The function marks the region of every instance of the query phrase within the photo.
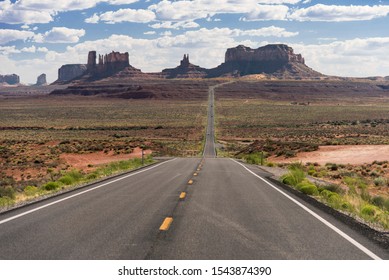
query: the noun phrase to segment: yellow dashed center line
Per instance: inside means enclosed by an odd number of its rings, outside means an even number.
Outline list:
[[[169,217],[165,218],[165,219],[159,229],[161,231],[167,231],[170,227],[173,221],[173,218],[172,217]]]
[[[193,180],[192,179],[188,181],[188,184],[191,185],[193,184]]]
[[[186,195],[186,192],[181,192],[180,196],[178,197],[181,199],[185,199]]]

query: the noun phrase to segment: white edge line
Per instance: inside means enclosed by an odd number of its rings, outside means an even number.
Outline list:
[[[0,221],[0,225],[8,222],[21,217],[32,213],[45,208],[56,204],[89,192],[100,188],[113,183],[117,182],[126,178],[131,177],[144,172],[148,171],[171,161],[176,160],[176,158],[169,160],[139,171],[121,177],[108,182],[89,189],[83,191],[66,197],[47,204],[41,206],[27,211],[17,215],[11,217]]]
[[[286,197],[299,206],[314,217],[334,231],[344,238],[356,247],[362,251],[370,257],[375,260],[383,260],[368,249],[351,237],[323,218],[319,215],[302,204],[295,199],[290,196],[263,178],[256,174],[241,163],[240,163],[233,159],[231,159],[231,160],[245,168],[247,171],[261,180]]]

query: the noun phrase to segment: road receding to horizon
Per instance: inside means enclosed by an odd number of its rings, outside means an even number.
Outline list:
[[[216,157],[214,133],[214,87],[209,89],[208,124],[203,158],[181,158],[171,159],[150,167],[89,186],[85,188],[15,210],[0,215],[0,259],[195,259],[223,259],[320,260],[389,259],[389,251],[370,240],[365,236],[337,219],[268,181],[269,174],[254,166],[246,165],[231,159]]]

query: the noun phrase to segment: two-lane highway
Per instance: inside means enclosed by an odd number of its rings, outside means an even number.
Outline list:
[[[141,259],[145,258],[156,238],[161,221],[171,213],[177,203],[181,191],[186,187],[186,183],[197,166],[199,159],[175,159],[153,167],[149,168],[102,183],[94,185],[86,189],[4,214],[0,216],[0,259]]]
[[[268,175],[257,167],[243,164],[231,159],[216,158],[214,139],[214,87],[210,87],[209,94],[208,119],[206,140],[203,159],[174,159],[61,196],[0,215],[0,259],[381,259],[389,259],[389,252],[364,236],[326,213],[309,205],[293,195],[288,193],[264,179]],[[166,218],[170,222],[165,231],[160,231],[161,224]],[[179,197],[185,191],[185,199]]]

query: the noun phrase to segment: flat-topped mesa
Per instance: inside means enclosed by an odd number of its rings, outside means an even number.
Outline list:
[[[93,77],[105,77],[109,76],[126,68],[130,66],[129,61],[129,56],[128,52],[123,53],[117,52],[112,51],[111,53],[103,55],[99,55],[98,59],[98,63],[96,63],[97,56],[95,51],[89,51],[88,58],[87,67],[89,74]]]
[[[292,48],[286,45],[282,44],[270,44],[263,47],[257,49],[253,49],[240,45],[234,48],[227,49],[225,56],[225,62],[236,61],[267,62],[271,61],[275,61],[278,63],[282,63],[295,62],[305,64],[305,61],[301,54],[295,54]]]
[[[241,45],[234,48],[227,49],[225,56],[225,62],[215,68],[209,70],[208,77],[231,76],[242,76],[256,74],[264,74],[272,77],[294,79],[313,79],[324,77],[321,73],[315,71],[305,65],[305,61],[301,54],[295,54],[292,48],[284,44],[271,44],[254,49]]]

